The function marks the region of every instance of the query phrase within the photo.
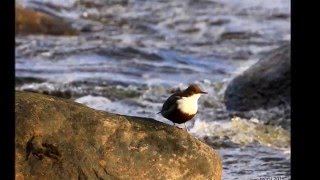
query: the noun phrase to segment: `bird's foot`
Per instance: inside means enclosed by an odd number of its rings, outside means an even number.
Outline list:
[[[189,132],[185,124],[184,123],[185,127],[186,128],[182,128],[175,125],[177,124],[173,123],[173,125],[177,128],[183,130],[181,129],[185,129],[189,134]]]

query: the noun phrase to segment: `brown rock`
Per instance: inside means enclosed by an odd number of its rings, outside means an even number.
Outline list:
[[[16,178],[25,179],[208,179],[221,180],[222,166],[220,157],[212,148],[191,136],[183,130],[174,127],[151,119],[117,115],[101,111],[94,110],[83,105],[65,99],[29,92],[16,92],[15,108],[16,118]]]
[[[75,29],[71,27],[71,25],[64,21],[60,18],[49,15],[42,12],[39,12],[35,10],[22,7],[18,5],[15,9],[16,18],[15,20],[16,34],[24,34],[22,35],[31,34],[41,34],[62,35],[75,35],[79,34],[78,30]]]

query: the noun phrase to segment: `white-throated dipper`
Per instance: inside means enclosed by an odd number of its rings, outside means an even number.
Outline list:
[[[186,130],[188,131],[187,126],[186,128],[185,122],[189,121],[190,120],[196,115],[198,108],[198,100],[201,94],[207,94],[207,92],[202,91],[198,85],[196,84],[191,84],[188,88],[183,91],[177,92],[171,95],[164,103],[160,112],[162,116],[171,121],[175,124],[176,123],[180,124],[184,123]]]

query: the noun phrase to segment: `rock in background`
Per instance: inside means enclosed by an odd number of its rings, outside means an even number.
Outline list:
[[[60,98],[29,92],[16,92],[15,110],[16,118],[16,179],[23,179],[129,179],[208,179],[221,180],[222,166],[220,157],[212,148],[191,136],[185,131],[169,125],[150,119],[117,115],[95,110],[74,102]]]
[[[290,106],[291,104],[290,95],[291,73],[290,68],[291,68],[290,43],[287,43],[271,51],[243,73],[232,80],[226,89],[224,99],[227,110],[236,112],[238,115],[246,117],[258,117],[259,119],[265,114],[269,114],[269,117],[265,117],[261,119],[268,119],[269,123],[283,126],[288,129],[290,125]],[[269,110],[269,113],[264,113],[264,110]]]
[[[60,35],[78,35],[79,31],[71,26],[71,24],[61,18],[50,15],[43,12],[37,11],[37,10],[17,5],[15,9],[15,13],[16,15],[15,20],[16,34],[26,35],[31,34],[39,34]]]

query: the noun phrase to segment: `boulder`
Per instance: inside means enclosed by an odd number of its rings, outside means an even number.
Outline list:
[[[16,179],[208,179],[221,180],[222,166],[220,157],[212,148],[193,137],[183,130],[170,125],[159,122],[152,119],[119,115],[95,110],[73,101],[51,96],[36,93],[16,91],[15,109],[16,121]]]
[[[290,72],[291,65],[290,46],[290,42],[289,42],[269,52],[266,56],[262,58],[256,63],[240,75],[234,78],[229,84],[225,92],[224,99],[227,110],[236,111],[246,111],[258,109],[266,109],[276,107],[288,107],[291,103],[290,98],[291,70]]]
[[[75,35],[79,34],[79,31],[74,28],[67,22],[60,18],[32,9],[24,7],[17,5],[15,9],[15,24],[16,34],[28,35],[29,34],[40,34],[61,35]]]

